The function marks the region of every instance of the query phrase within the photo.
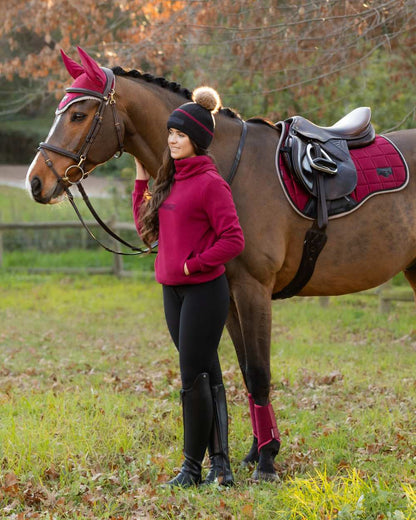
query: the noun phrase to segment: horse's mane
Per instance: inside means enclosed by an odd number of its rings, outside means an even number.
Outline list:
[[[149,73],[144,73],[135,69],[127,71],[118,66],[112,69],[115,75],[120,76],[124,76],[136,79],[140,79],[169,90],[180,95],[190,102],[192,99],[192,92],[186,88],[182,87],[179,83],[169,81],[163,77],[157,77]],[[242,118],[237,112],[230,108],[223,108],[219,111],[231,118]]]

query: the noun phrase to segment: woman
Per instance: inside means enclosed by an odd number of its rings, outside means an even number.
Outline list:
[[[156,178],[151,195],[147,192],[149,175],[139,163],[132,197],[134,217],[139,234],[148,247],[158,239],[158,252],[155,263],[156,280],[163,285],[163,299],[167,326],[178,352],[181,376],[184,436],[184,461],[179,474],[167,483],[172,486],[187,487],[201,483],[201,465],[208,446],[211,467],[204,483],[234,484],[228,453],[228,417],[225,393],[217,350],[229,309],[229,293],[224,264],[241,253],[244,247],[244,240],[229,186],[221,177],[207,151],[214,135],[215,121],[213,116],[222,104],[216,91],[208,87],[201,87],[194,92],[192,101],[174,110],[168,120],[168,144],[161,167]]]

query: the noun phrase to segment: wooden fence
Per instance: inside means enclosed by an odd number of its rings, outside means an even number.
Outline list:
[[[4,250],[3,235],[4,231],[23,230],[46,230],[73,229],[83,229],[82,224],[78,221],[63,221],[61,222],[24,222],[0,223],[0,268],[3,267],[3,254]],[[127,274],[123,267],[123,255],[113,254],[113,264],[111,268],[88,268],[87,271],[93,273],[111,273],[117,276],[121,276]],[[105,223],[117,233],[128,230],[129,231],[136,230],[134,223],[122,222],[118,222],[114,219]],[[76,268],[32,268],[29,270],[33,272],[50,271],[75,272],[80,270]],[[116,251],[120,251],[120,244],[115,240],[110,237],[109,246]],[[85,221],[88,227],[92,229],[100,228],[99,224],[94,221]],[[89,236],[85,231],[85,237]]]
[[[392,302],[396,301],[407,302],[414,302],[414,298],[413,291],[408,287],[394,287],[390,280],[381,286],[361,292],[360,294],[369,297],[378,297],[379,311],[383,313],[389,313],[392,308]],[[326,307],[330,304],[330,297],[326,296],[320,298],[320,302],[321,306]]]
[[[83,229],[82,224],[78,221],[63,221],[61,222],[35,222],[31,223],[25,222],[0,223],[0,269],[3,265],[3,232],[13,230],[69,229],[72,228],[79,229]],[[394,288],[389,282],[371,291],[364,291],[370,296],[377,296],[379,299],[379,307],[381,312],[389,312],[390,310],[392,301],[405,301],[413,302],[413,292],[406,288]],[[104,273],[111,273],[117,276],[122,276],[127,274],[123,265],[123,255],[113,254],[113,263],[111,268],[87,268],[88,272],[99,274]],[[124,222],[118,222],[114,219],[105,223],[116,232],[129,231],[136,230],[134,223]],[[80,271],[76,268],[31,268],[30,271],[35,272],[50,271],[73,272]],[[110,239],[110,247],[116,251],[120,251],[120,245],[116,240]],[[89,228],[94,229],[101,228],[95,221],[85,221]],[[329,297],[320,297],[321,305],[326,306],[329,304]],[[88,237],[87,232],[84,237]]]

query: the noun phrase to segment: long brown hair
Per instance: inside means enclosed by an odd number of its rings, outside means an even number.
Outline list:
[[[144,202],[141,207],[139,216],[140,224],[140,233],[143,241],[151,250],[151,245],[158,240],[159,234],[159,224],[158,211],[161,206],[168,196],[171,190],[176,170],[174,161],[171,156],[169,147],[166,147],[163,156],[162,164],[158,171],[150,196]],[[191,140],[194,150],[196,155],[210,155],[207,150],[199,147]]]

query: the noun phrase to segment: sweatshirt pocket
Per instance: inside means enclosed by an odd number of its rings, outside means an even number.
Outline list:
[[[196,273],[200,273],[202,270],[200,263],[197,256],[196,255],[195,257],[193,253],[186,259],[186,264],[188,269],[189,275],[195,274]]]
[[[182,255],[177,259],[177,263],[172,260],[171,267],[171,272],[172,276],[173,276],[179,280],[183,279],[184,275],[187,279],[193,273],[192,268],[189,268],[192,264],[195,257],[192,250],[190,253]],[[186,275],[184,268],[186,263],[188,269],[189,275]]]

